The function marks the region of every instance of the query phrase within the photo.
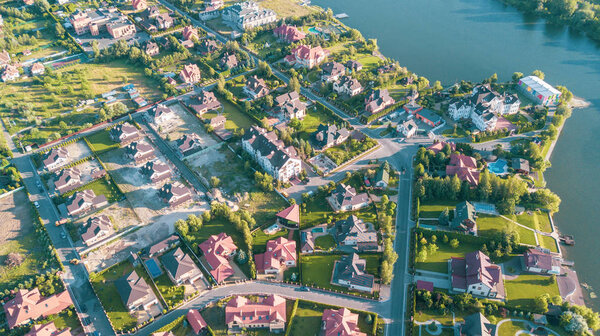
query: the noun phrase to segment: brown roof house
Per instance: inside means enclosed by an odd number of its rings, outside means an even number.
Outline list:
[[[197,29],[192,26],[193,25],[188,25],[187,27],[186,25],[182,31],[183,38],[184,40],[188,40],[199,39],[199,35]]]
[[[176,144],[179,152],[178,153],[181,158],[186,157],[198,152],[198,151],[202,150],[201,141],[200,137],[194,133],[185,134],[180,138],[176,140]]]
[[[112,140],[119,143],[122,146],[126,145],[131,142],[138,139],[140,136],[138,129],[134,126],[127,122],[123,122],[125,123],[118,124],[111,128],[109,132]]]
[[[367,334],[360,331],[358,324],[359,315],[351,312],[348,308],[341,308],[336,310],[332,309],[325,309],[322,318],[322,336],[367,336]]]
[[[32,326],[30,331],[23,336],[72,336],[72,333],[70,332],[70,328],[66,328],[61,330],[58,330],[53,322],[47,322],[49,323],[34,325]]]
[[[88,247],[102,240],[111,235],[114,231],[113,226],[109,217],[105,215],[100,215],[102,216],[89,217],[81,235],[83,241]]]
[[[201,79],[201,74],[200,70],[196,64],[191,63],[184,66],[179,75],[180,79],[185,83],[194,84],[198,83]]]
[[[132,0],[132,5],[135,11],[138,11],[143,10],[147,8],[147,1],[145,0]]]
[[[166,270],[169,277],[174,284],[179,285],[186,283],[192,284],[198,279],[202,278],[202,273],[189,254],[184,253],[180,247],[167,253],[160,258],[163,266]]]
[[[335,235],[334,237],[339,246],[347,246],[352,247],[359,251],[374,250],[378,250],[378,241],[377,232],[374,228],[372,223],[366,223],[361,219],[354,215],[353,215],[343,220],[335,221],[334,230]]]
[[[146,176],[153,182],[151,183],[156,183],[164,180],[170,178],[172,174],[171,170],[167,164],[159,160],[152,160],[154,161],[149,161],[144,165],[140,169],[142,175]]]
[[[241,296],[236,296],[228,302],[225,308],[225,322],[230,332],[240,331],[243,329],[259,329],[268,328],[270,332],[282,332],[285,330],[286,314],[286,299],[277,295],[270,295],[258,302],[253,302]]]
[[[205,331],[208,325],[207,324],[204,319],[201,315],[199,310],[194,309],[190,309],[186,315],[187,320],[193,330],[195,335],[200,335],[200,333]]]
[[[380,112],[386,108],[394,104],[395,100],[390,96],[387,89],[378,89],[376,90],[372,90],[370,94],[365,98],[365,109],[367,113],[374,114]]]
[[[478,185],[480,173],[477,168],[477,164],[475,158],[466,155],[453,153],[450,157],[449,165],[446,166],[446,175],[451,176],[456,175],[461,181],[465,181],[469,183],[473,187]]]
[[[327,199],[330,205],[334,211],[339,212],[358,210],[367,206],[372,202],[366,193],[357,193],[356,189],[348,185],[339,184],[329,197]]]
[[[45,68],[42,63],[38,62],[37,62],[33,64],[30,69],[31,75],[35,76],[42,75],[45,73]]]
[[[217,235],[212,235],[205,241],[198,245],[202,251],[204,257],[209,265],[211,275],[217,283],[221,283],[231,276],[235,273],[229,262],[229,258],[237,251],[237,247],[234,243],[231,237],[224,233],[221,233]]]
[[[310,69],[316,66],[325,60],[330,51],[324,49],[319,46],[313,47],[306,45],[300,45],[291,50],[291,54],[285,57],[285,61],[291,65],[308,68]]]
[[[1,53],[0,51],[0,67],[6,65],[10,64],[11,58],[9,53],[5,50],[4,49]]]
[[[81,177],[82,173],[80,169],[76,167],[67,168],[62,170],[55,175],[54,183],[55,187],[59,194],[62,194],[74,189],[82,185],[81,181]]]
[[[146,43],[145,48],[145,52],[148,56],[152,56],[151,57],[159,54],[160,52],[160,50],[158,44],[154,42],[150,41]]]
[[[296,266],[297,257],[296,248],[296,241],[287,239],[283,237],[280,237],[276,239],[267,241],[266,246],[266,252],[262,254],[255,254],[255,261],[257,272],[264,274],[278,274],[283,271],[288,267],[292,267]]]
[[[226,117],[222,115],[218,115],[210,119],[208,124],[211,127],[215,130],[219,129],[224,128],[226,121]]]
[[[275,102],[276,108],[286,119],[290,120],[295,118],[301,120],[303,119],[306,114],[306,103],[302,102],[299,95],[296,91],[294,91],[280,95],[275,98]]]
[[[357,72],[362,70],[363,69],[363,65],[359,62],[355,60],[349,60],[345,63],[346,69],[347,67],[348,72],[355,71]]]
[[[286,42],[291,43],[297,42],[305,38],[306,34],[302,32],[294,26],[283,24],[280,26],[276,27],[273,31],[274,36]]]
[[[143,278],[139,276],[135,270],[129,274],[115,281],[115,285],[120,296],[123,302],[129,311],[133,311],[138,309],[147,310],[151,306],[159,303],[151,288]]]
[[[2,74],[0,78],[1,78],[3,82],[6,82],[14,80],[20,77],[20,74],[17,67],[12,65],[5,65]]]
[[[249,96],[251,100],[257,99],[265,96],[269,94],[270,90],[265,81],[265,80],[254,75],[247,79],[246,83],[243,89],[244,93]]]
[[[351,133],[345,128],[338,128],[335,124],[330,125],[320,124],[315,132],[311,136],[311,140],[315,149],[324,150],[330,147],[335,146],[341,144],[347,140]]]
[[[42,162],[48,171],[52,171],[62,166],[66,165],[69,161],[70,156],[67,149],[64,147],[56,147],[42,154]]]
[[[69,215],[75,217],[88,211],[100,208],[108,204],[108,201],[105,195],[98,195],[97,197],[93,190],[87,189],[75,193],[66,201],[66,205],[67,209]]]
[[[218,50],[219,49],[219,45],[215,40],[211,39],[203,39],[200,43],[198,47],[199,52],[204,56],[205,56],[214,52]]]
[[[375,281],[374,276],[370,274],[366,273],[366,260],[359,257],[355,252],[349,255],[344,255],[337,261],[334,264],[332,280],[332,284],[333,284],[364,292],[372,293]]]
[[[561,271],[560,265],[560,261],[556,260],[549,252],[547,252],[540,248],[532,248],[523,253],[522,263],[523,269],[528,272],[534,273],[545,274],[552,274],[559,275]]]
[[[144,141],[134,141],[130,143],[125,147],[125,156],[130,159],[134,160],[136,164],[139,164],[149,160],[155,158],[154,148],[151,145]]]
[[[174,119],[176,117],[176,113],[167,105],[161,103],[157,105],[148,112],[148,116],[153,123],[157,126]]]
[[[492,324],[482,313],[476,313],[465,317],[465,320],[460,329],[460,336],[492,336],[496,334],[496,325]]]
[[[471,294],[475,296],[504,299],[504,287],[501,267],[492,263],[488,257],[480,251],[476,251],[466,254],[464,258],[452,257],[449,264],[451,275],[451,289],[455,292]]]
[[[73,303],[69,294],[66,290],[58,294],[47,297],[42,297],[38,288],[31,289],[33,290],[20,289],[16,294],[14,298],[3,305],[7,325],[11,329],[17,326],[25,324],[42,317],[46,317],[50,315],[57,314],[74,304]]]
[[[221,104],[213,92],[209,91],[202,90],[197,96],[192,96],[189,101],[188,106],[192,109],[199,115],[201,115],[207,112],[219,109],[223,106]]]
[[[175,207],[188,201],[192,200],[192,195],[190,189],[186,187],[182,184],[178,182],[174,183],[168,183],[164,184],[159,191],[159,195],[163,200],[166,203],[171,207]]]
[[[517,173],[524,174],[529,174],[530,172],[530,168],[529,161],[525,159],[521,158],[514,158],[512,161],[512,167]]]
[[[219,62],[220,66],[224,69],[233,69],[239,66],[239,62],[235,54],[227,52],[225,53],[224,53]]]
[[[321,67],[322,72],[321,75],[321,80],[325,82],[334,82],[338,80],[341,76],[345,74],[346,70],[344,65],[337,62],[331,61],[324,63]]]
[[[363,90],[361,83],[356,79],[349,76],[344,75],[337,80],[333,82],[333,90],[339,94],[345,94],[352,97],[360,94]]]
[[[165,239],[147,248],[147,253],[150,258],[162,253],[173,247],[179,245],[180,241],[178,236],[176,235],[171,235]]]

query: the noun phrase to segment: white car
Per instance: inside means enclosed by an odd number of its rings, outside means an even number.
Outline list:
[[[39,208],[40,206],[38,202],[36,201],[35,200],[34,204],[36,208]]]

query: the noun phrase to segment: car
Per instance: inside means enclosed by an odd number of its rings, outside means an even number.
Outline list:
[[[300,287],[296,290],[306,292],[310,292],[310,288],[306,287],[307,286],[304,286]]]
[[[40,208],[40,206],[39,202],[35,201],[34,204],[34,205],[36,208]]]
[[[60,234],[61,238],[66,239],[67,237],[65,233],[66,232],[61,232]]]

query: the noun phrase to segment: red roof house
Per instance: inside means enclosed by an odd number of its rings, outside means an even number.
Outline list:
[[[205,241],[198,245],[203,252],[203,254],[211,269],[210,272],[217,283],[221,283],[229,277],[234,274],[234,270],[229,263],[228,259],[237,249],[237,247],[229,236],[223,232],[217,235],[212,235]]]
[[[305,38],[306,34],[299,30],[294,26],[284,24],[276,28],[272,31],[276,37],[289,43],[297,42]]]
[[[300,208],[298,204],[294,204],[289,207],[276,214],[277,219],[277,223],[290,227],[298,227],[300,222]]]
[[[132,5],[134,9],[134,10],[138,11],[143,10],[147,8],[147,1],[145,0],[132,0]]]
[[[429,150],[431,150],[436,154],[443,150],[446,144],[447,144],[450,146],[451,152],[457,151],[456,150],[456,144],[453,142],[449,142],[442,141],[434,143],[428,147],[426,148]]]
[[[196,30],[193,26],[189,25],[189,26],[184,27],[183,32],[182,30],[183,39],[186,40],[199,39],[199,35],[197,29]]]
[[[240,330],[243,328],[255,329],[253,328],[269,328],[270,332],[285,331],[286,313],[286,300],[278,295],[269,295],[260,301],[255,303],[241,296],[237,296],[231,299],[227,304],[225,308],[225,321],[230,331]]]
[[[276,239],[268,241],[266,245],[266,252],[262,254],[256,254],[255,257],[256,268],[259,273],[270,274],[278,274],[285,267],[292,267],[296,266],[297,255],[296,252],[296,241],[290,240],[283,237],[280,237]]]
[[[322,319],[323,323],[323,336],[366,336],[367,334],[360,331],[358,325],[358,314],[352,313],[348,308],[341,308],[337,310],[331,309],[324,310]]]
[[[23,336],[72,336],[72,333],[70,331],[70,327],[62,330],[58,330],[53,322],[48,322],[50,323],[36,325],[32,326],[31,330]]]
[[[50,315],[59,313],[73,304],[68,291],[64,291],[61,293],[44,298],[41,295],[38,288],[30,290],[22,289],[18,291],[15,297],[4,305],[4,309],[8,326],[12,329],[16,326],[27,323],[32,320],[42,317],[46,317]]]
[[[199,335],[202,330],[207,327],[207,324],[201,315],[199,311],[194,309],[190,309],[186,315],[187,319],[187,320],[194,331],[195,335]]]
[[[480,251],[476,251],[467,254],[462,258],[453,257],[450,262],[451,272],[451,286],[453,291],[465,293],[485,297],[497,298],[501,299],[504,298],[504,288],[501,268],[497,265],[493,264],[487,256]]]
[[[289,63],[298,65],[309,69],[314,67],[320,63],[325,60],[325,59],[329,53],[327,50],[323,49],[319,46],[315,47],[304,45],[300,45],[292,50],[290,55],[286,56],[285,60]]]
[[[461,154],[452,154],[450,158],[450,163],[446,167],[446,175],[450,176],[455,175],[462,181],[466,181],[472,186],[477,186],[479,182],[479,177],[480,173],[477,169],[477,164],[475,158]]]

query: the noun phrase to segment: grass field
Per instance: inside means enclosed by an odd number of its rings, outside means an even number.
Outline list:
[[[164,273],[155,279],[154,280],[157,288],[169,307],[170,308],[176,305],[184,299],[185,290],[184,286],[174,286],[166,273]]]
[[[119,147],[119,144],[113,141],[110,137],[109,130],[102,130],[91,135],[86,138],[89,142],[91,149],[94,153],[98,155],[108,151]]]
[[[307,15],[315,12],[315,9],[307,6],[300,6],[299,1],[291,0],[261,0],[260,5],[265,8],[273,10],[277,15],[278,18],[293,17],[299,17]]]
[[[320,236],[315,239],[315,247],[322,250],[328,250],[333,248],[337,246],[333,237],[334,236],[328,235],[322,235],[324,236]]]
[[[334,122],[334,119],[328,115],[324,112],[320,110],[315,107],[308,109],[305,117],[301,123],[301,128],[298,132],[299,137],[305,140],[308,140],[313,132],[315,132],[320,124],[329,124]]]
[[[525,325],[525,324],[521,322],[508,321],[501,324],[497,331],[499,336],[500,335],[513,336],[517,334],[517,332],[522,331],[522,330],[527,331],[528,329]]]
[[[225,100],[221,100],[223,107],[223,111],[221,114],[225,116],[227,120],[225,124],[225,128],[232,131],[236,130],[241,128],[246,129],[253,125],[253,120],[249,117],[242,111],[230,102]],[[202,117],[209,119],[218,115],[217,111],[214,111],[203,114]]]
[[[260,229],[253,233],[253,253],[255,254],[260,253],[264,253],[266,250],[266,245],[267,241],[277,239],[275,238],[281,237],[288,238],[288,229],[283,229],[271,235],[264,234],[264,230]]]
[[[438,250],[433,254],[428,256],[427,260],[424,262],[417,262],[414,268],[421,269],[435,272],[444,273],[448,273],[448,260],[452,257],[464,257],[468,253],[478,250],[478,247],[470,244],[462,243],[454,250],[449,244],[438,243]]]
[[[101,195],[105,195],[109,203],[112,203],[120,200],[123,198],[123,194],[120,192],[112,181],[106,178],[101,178],[96,180],[74,190],[68,192],[62,195],[63,198],[66,199],[76,192],[82,190],[91,189],[97,196]]]
[[[519,226],[501,217],[479,214],[477,220],[478,235],[492,238],[501,235],[505,229],[516,229],[519,234],[521,243],[532,245],[536,245],[535,232],[532,231]]]
[[[548,293],[551,297],[559,295],[558,287],[555,281],[550,282],[551,277],[547,276],[527,274],[523,274],[518,276],[515,280],[506,280],[505,285],[507,304],[525,310],[534,310],[534,299],[543,294]]]
[[[107,315],[115,329],[120,330],[125,329],[127,330],[133,328],[137,323],[136,319],[130,315],[127,309],[121,300],[120,296],[114,283],[118,279],[129,274],[133,269],[133,265],[128,261],[126,261],[109,268],[91,277],[91,283],[103,306],[107,313]]]
[[[521,224],[531,228],[537,230],[545,232],[552,232],[550,221],[547,213],[540,211],[532,211],[530,216],[527,212],[520,215],[516,215],[508,216],[512,219]]]
[[[419,218],[438,218],[443,211],[447,208],[450,211],[454,210],[459,201],[447,200],[435,200],[431,201],[425,201],[420,204]]]
[[[345,287],[337,286],[330,284],[335,261],[340,259],[341,255],[313,255],[311,256],[301,256],[300,261],[300,265],[302,272],[302,282],[309,285],[314,285],[322,288],[342,290],[348,291]],[[379,267],[381,260],[381,255],[377,254],[361,254],[360,257],[367,260],[367,273],[374,275],[377,279],[379,275]]]
[[[298,306],[292,325],[287,328],[291,328],[289,336],[319,335],[320,330],[322,321],[323,312],[318,309],[309,308],[309,304],[301,301]]]
[[[558,250],[555,239],[551,237],[538,234],[538,238],[541,246],[550,250],[554,252],[558,253]]]

